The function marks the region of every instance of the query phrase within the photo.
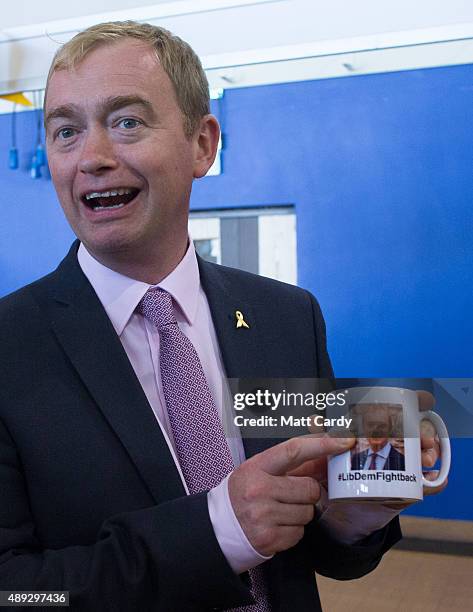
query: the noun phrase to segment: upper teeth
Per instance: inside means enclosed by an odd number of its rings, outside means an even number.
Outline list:
[[[125,188],[123,189],[119,189],[110,191],[100,192],[94,192],[90,193],[85,196],[87,200],[89,200],[93,198],[98,198],[129,194],[133,191],[130,189]]]

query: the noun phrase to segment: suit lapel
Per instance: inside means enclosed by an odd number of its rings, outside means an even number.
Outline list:
[[[232,378],[257,376],[258,369],[254,365],[255,358],[258,354],[259,336],[258,322],[249,297],[238,294],[230,284],[222,269],[199,258],[199,267],[202,286],[207,297],[219,342],[227,377]],[[242,326],[237,329],[237,311],[241,312],[249,328]]]
[[[225,369],[228,378],[271,378],[270,366],[265,351],[264,337],[261,329],[261,318],[265,314],[252,304],[251,295],[245,294],[232,286],[224,267],[215,265],[198,258],[201,283],[207,297],[217,335]],[[280,440],[275,440],[271,438],[245,438],[243,442],[246,456],[249,457],[270,447]],[[250,328],[237,327],[237,320],[236,311],[240,311]]]
[[[56,279],[51,307],[52,327],[59,341],[86,387],[127,451],[157,503],[185,494],[171,454],[142,388],[129,361],[125,351],[109,319],[89,282],[81,270],[76,258],[77,241],[56,272]]]

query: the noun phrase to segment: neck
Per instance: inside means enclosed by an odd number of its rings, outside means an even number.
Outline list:
[[[122,249],[114,252],[98,253],[91,249],[84,243],[92,257],[108,268],[127,277],[152,285],[158,284],[174,270],[183,258],[188,248],[188,239],[186,234],[185,239],[178,241],[176,239],[172,245],[167,245],[168,248],[161,244],[154,251],[139,252],[135,249]]]
[[[372,443],[371,446],[372,451],[376,453],[383,449],[386,446],[387,442],[383,442],[379,443]]]

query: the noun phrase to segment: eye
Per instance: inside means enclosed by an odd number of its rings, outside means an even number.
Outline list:
[[[66,140],[69,139],[75,135],[75,129],[70,127],[64,127],[66,128],[61,128],[57,133],[57,137],[62,140]]]
[[[133,118],[124,118],[119,121],[117,125],[124,128],[128,130],[131,129],[138,127],[142,123],[138,120]]]

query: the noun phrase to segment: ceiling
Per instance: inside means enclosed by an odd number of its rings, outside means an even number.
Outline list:
[[[3,7],[0,34],[0,93],[42,88],[52,56],[60,43],[65,42],[77,31],[100,21],[131,19],[147,21],[166,27],[190,42],[202,59],[212,87],[242,87],[268,83],[351,75],[419,67],[473,62],[473,2],[469,0],[360,0],[333,0],[329,3],[318,0],[196,0],[158,1],[102,0],[98,8],[96,0],[83,0],[79,3],[66,3],[62,0],[44,0],[40,3],[29,0],[16,0]]]

